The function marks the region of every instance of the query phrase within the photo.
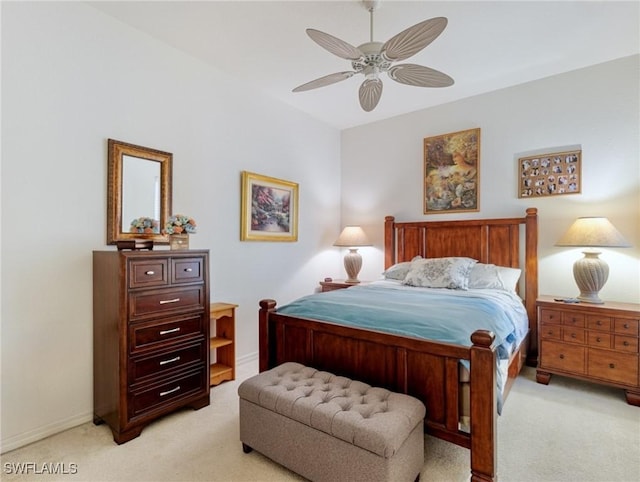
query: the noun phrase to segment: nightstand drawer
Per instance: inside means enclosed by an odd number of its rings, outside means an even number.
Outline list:
[[[626,319],[616,318],[614,321],[614,330],[616,333],[623,334],[631,336],[639,336],[639,327],[640,323],[639,320]]]
[[[588,331],[588,345],[591,346],[605,348],[610,348],[611,344],[612,336],[607,333],[603,333],[595,331]]]
[[[562,317],[562,321],[563,325],[568,326],[577,327],[581,328],[585,326],[585,314],[578,314],[574,313],[564,312]]]
[[[562,328],[558,325],[546,324],[542,324],[540,331],[540,336],[547,339],[562,340]]]
[[[562,312],[557,310],[541,309],[540,312],[540,322],[544,324],[561,324],[562,320]]]
[[[588,375],[599,378],[604,380],[637,386],[638,384],[638,357],[635,355],[630,355],[595,349],[589,349]]]
[[[618,335],[615,335],[614,340],[614,348],[621,351],[633,353],[638,353],[639,342],[638,338]]]
[[[587,315],[587,328],[595,330],[610,331],[612,326],[612,320],[610,317],[595,315]]]
[[[541,348],[541,360],[540,364],[542,368],[548,368],[580,374],[585,373],[585,348],[580,346],[573,346],[568,344],[549,341],[542,341]]]
[[[572,343],[585,344],[585,330],[566,327],[562,329],[562,340],[566,342]]]

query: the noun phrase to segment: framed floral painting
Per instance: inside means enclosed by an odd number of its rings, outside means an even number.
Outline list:
[[[431,137],[424,138],[424,214],[448,213],[457,212],[471,212],[479,210],[480,141],[480,128],[467,130]]]
[[[298,231],[298,184],[292,182],[244,171],[242,171],[241,217],[241,241],[297,241]]]

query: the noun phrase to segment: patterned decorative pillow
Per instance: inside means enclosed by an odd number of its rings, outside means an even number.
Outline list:
[[[411,268],[403,282],[406,285],[420,287],[457,289],[467,290],[469,285],[469,276],[472,268],[478,262],[474,259],[462,257],[448,257],[446,258],[429,258],[412,261]]]
[[[411,267],[412,262],[419,259],[422,259],[421,256],[416,256],[411,261],[407,262],[403,262],[395,264],[390,267],[382,273],[385,279],[399,280],[400,281],[404,280],[409,271]]]

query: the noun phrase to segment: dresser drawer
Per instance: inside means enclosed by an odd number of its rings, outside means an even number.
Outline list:
[[[203,271],[204,267],[203,258],[197,257],[195,258],[184,258],[172,259],[172,278],[171,280],[172,284],[200,282],[203,280]]]
[[[202,361],[207,359],[206,348],[206,340],[199,343],[177,349],[160,353],[155,353],[151,355],[132,358],[129,364],[129,376],[130,384],[134,385],[149,378],[160,375],[165,375],[170,372],[176,370],[195,366],[202,363]]]
[[[130,272],[129,281],[129,288],[141,288],[148,287],[165,286],[169,284],[169,279],[168,268],[169,264],[167,259],[142,259],[138,260],[129,260],[129,267]]]
[[[202,285],[192,287],[176,289],[154,290],[135,292],[130,293],[129,315],[132,320],[137,318],[167,314],[173,312],[183,312],[191,310],[204,310],[205,294]]]
[[[619,335],[615,335],[614,340],[614,348],[621,351],[625,352],[636,353],[638,352],[639,343],[638,338]]]
[[[622,334],[632,336],[639,336],[639,328],[640,324],[639,320],[615,318],[614,321],[614,331],[619,334]]]
[[[611,344],[612,336],[608,333],[601,332],[595,331],[588,331],[588,345],[591,346],[605,348],[610,348]]]
[[[169,342],[176,343],[198,338],[204,336],[206,329],[204,321],[204,314],[187,317],[174,318],[144,323],[129,324],[130,353],[133,354],[146,350],[160,348],[161,345]]]
[[[541,360],[540,364],[542,368],[558,369],[563,371],[581,374],[585,372],[585,348],[581,346],[575,346],[563,343],[543,340],[541,346]]]
[[[594,349],[589,349],[588,375],[609,381],[636,386],[638,385],[638,356],[629,354],[618,353],[610,351]]]
[[[162,384],[156,385],[150,388],[133,391],[131,398],[129,417],[131,418],[142,415],[154,409],[159,409],[181,398],[187,397],[202,391],[204,394],[208,388],[208,377],[206,372],[209,367],[203,367],[200,369],[182,376],[173,378]]]
[[[587,326],[589,329],[605,331],[611,331],[612,325],[612,320],[610,317],[593,315],[587,315]]]

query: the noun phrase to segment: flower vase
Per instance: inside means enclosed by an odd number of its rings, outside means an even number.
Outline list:
[[[189,234],[171,234],[169,237],[170,250],[185,250],[189,249]]]

